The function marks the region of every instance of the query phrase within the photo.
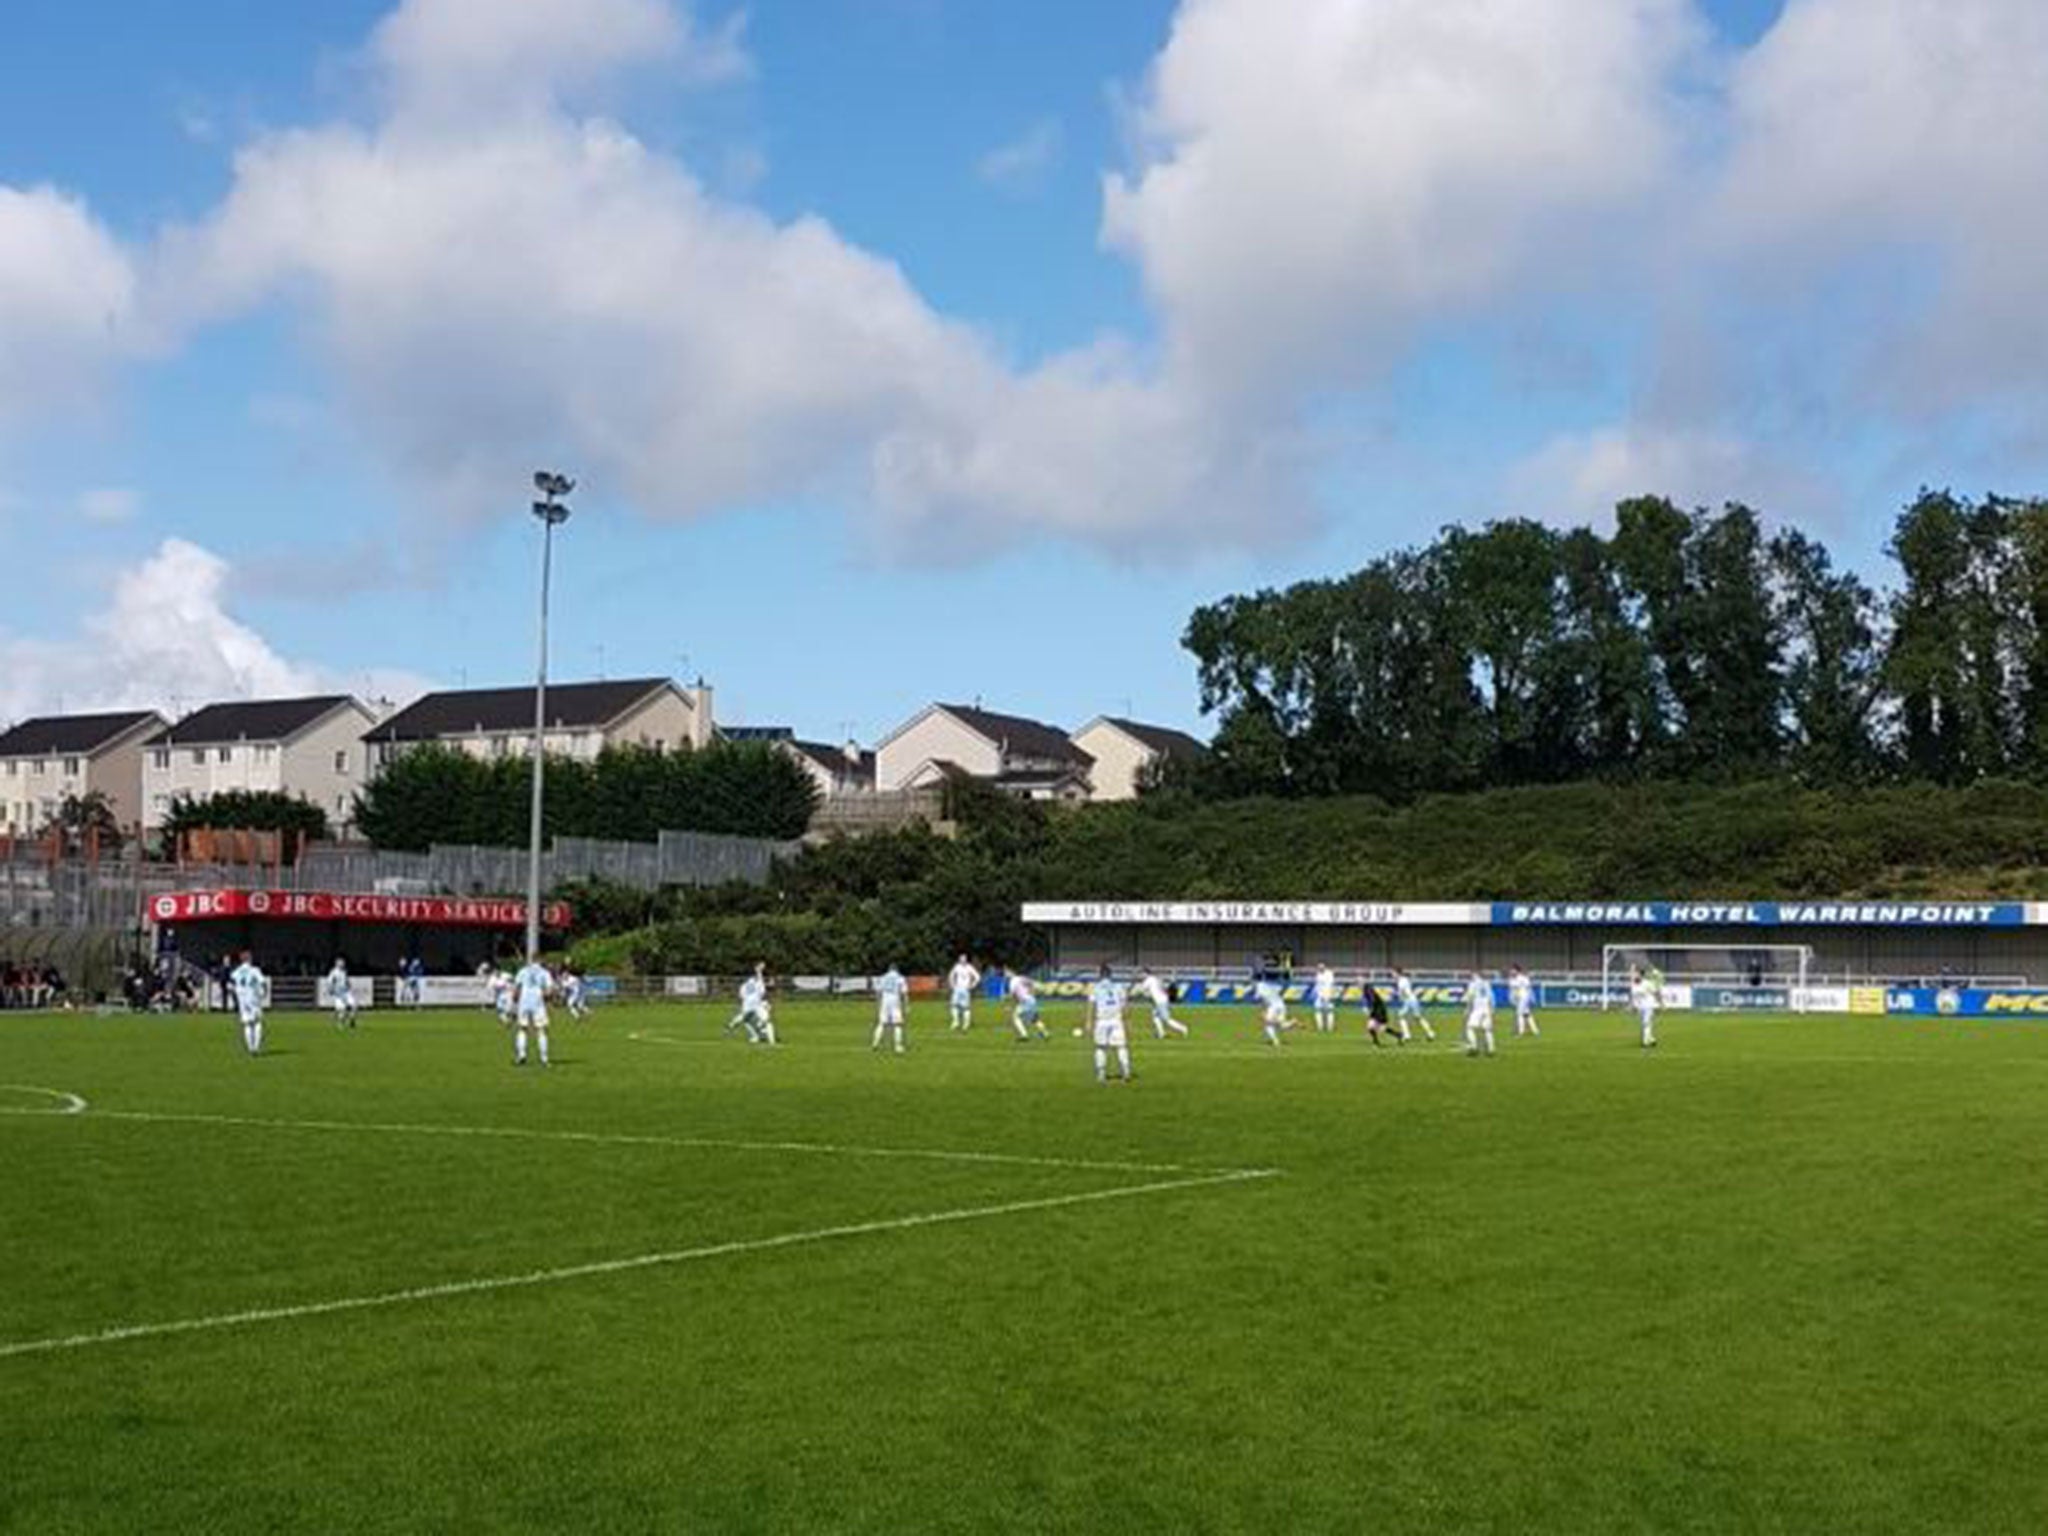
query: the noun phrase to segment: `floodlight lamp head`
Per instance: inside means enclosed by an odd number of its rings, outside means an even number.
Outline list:
[[[536,489],[546,498],[552,500],[567,496],[575,489],[575,481],[571,478],[552,471],[542,470],[534,473],[533,480]]]
[[[531,509],[534,516],[551,526],[563,524],[569,519],[571,510],[565,503],[548,500],[533,502]]]

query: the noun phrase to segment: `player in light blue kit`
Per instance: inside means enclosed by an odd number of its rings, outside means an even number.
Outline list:
[[[338,957],[323,983],[324,992],[334,1015],[334,1022],[338,1028],[356,1028],[358,1008],[344,959]]]
[[[526,1065],[529,1035],[536,1041],[539,1062],[544,1067],[549,1065],[547,997],[555,988],[554,976],[536,959],[529,959],[512,978],[512,988],[516,998],[514,1066]]]
[[[1256,980],[1255,993],[1262,1007],[1262,1033],[1269,1044],[1277,1048],[1282,1045],[1281,1034],[1295,1027],[1288,1015],[1284,988],[1278,977],[1270,974],[1263,974]]]
[[[947,975],[950,1000],[950,1029],[965,1033],[971,1028],[973,995],[982,978],[981,973],[971,962],[963,952]]]
[[[1012,974],[1009,979],[1008,989],[1013,1002],[1013,1026],[1017,1040],[1027,1042],[1034,1037],[1044,1041],[1048,1036],[1042,1017],[1034,983],[1028,975],[1020,971]]]
[[[229,978],[230,989],[234,997],[247,1053],[252,1056],[261,1054],[264,1032],[264,1013],[270,998],[270,983],[263,971],[255,965],[251,951],[244,950]]]
[[[875,982],[878,1000],[878,1020],[873,1036],[871,1049],[880,1050],[892,1035],[894,1053],[900,1054],[905,1051],[905,1012],[908,984],[898,968],[893,965]]]
[[[1104,963],[1090,994],[1089,1013],[1093,1036],[1096,1081],[1106,1083],[1109,1079],[1108,1064],[1112,1054],[1118,1064],[1121,1081],[1130,1082],[1133,1074],[1124,1021],[1126,989],[1114,979],[1108,964]]]
[[[1318,1033],[1334,1033],[1336,1029],[1336,1016],[1341,989],[1333,968],[1324,963],[1317,970],[1313,984],[1312,995],[1315,1028]]]

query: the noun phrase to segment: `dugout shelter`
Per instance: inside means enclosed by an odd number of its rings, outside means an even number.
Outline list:
[[[172,955],[214,973],[227,958],[248,948],[265,971],[276,977],[319,976],[340,956],[357,975],[395,975],[403,961],[416,956],[430,974],[464,976],[484,962],[517,953],[523,937],[527,906],[522,900],[251,889],[211,889],[164,893],[147,898],[145,915],[158,956]],[[572,915],[565,903],[543,906],[543,930],[565,931]]]

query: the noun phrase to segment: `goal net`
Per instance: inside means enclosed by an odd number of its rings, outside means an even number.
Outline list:
[[[1614,944],[1602,946],[1602,1007],[1628,1006],[1631,981],[1636,972],[1658,976],[1664,986],[1689,988],[1693,1007],[1707,1009],[1775,1008],[1800,1010],[1805,1003],[1813,954],[1811,946],[1750,943],[1718,946]]]

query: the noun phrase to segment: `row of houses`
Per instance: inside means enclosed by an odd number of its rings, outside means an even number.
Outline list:
[[[66,797],[102,793],[122,826],[151,836],[162,828],[174,802],[232,791],[272,791],[302,796],[346,829],[358,791],[396,756],[430,741],[487,759],[526,755],[535,729],[533,691],[517,688],[432,692],[401,710],[340,695],[209,704],[173,723],[152,710],[51,716],[24,720],[0,735],[0,832],[30,836],[50,825]],[[1072,800],[1129,798],[1162,761],[1196,756],[1204,749],[1182,732],[1104,716],[1070,734],[1042,722],[965,705],[931,704],[872,748],[807,741],[781,728],[718,728],[709,686],[644,678],[554,685],[547,693],[545,746],[548,753],[590,759],[609,746],[633,745],[660,750],[699,748],[718,738],[769,740],[806,769],[826,799],[923,789],[962,773],[1026,798]]]

